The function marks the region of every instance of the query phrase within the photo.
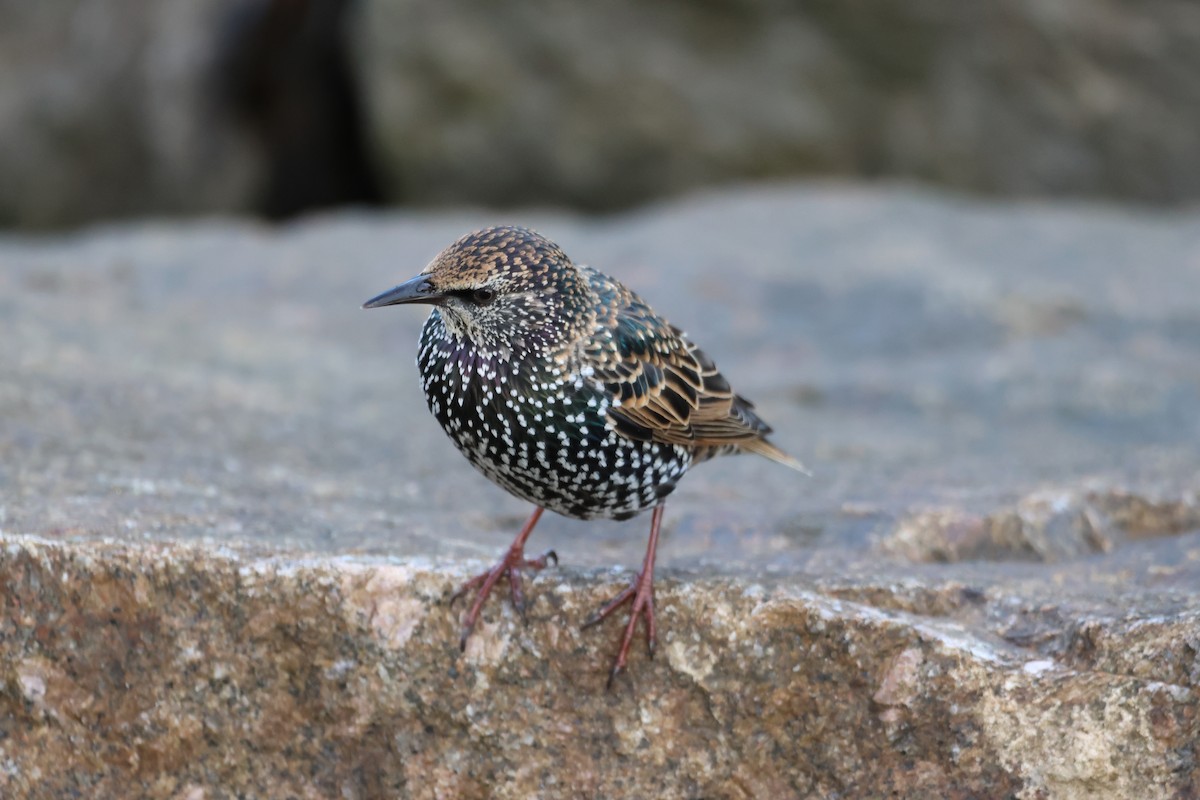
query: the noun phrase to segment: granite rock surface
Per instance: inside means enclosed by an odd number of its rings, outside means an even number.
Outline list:
[[[0,227],[55,228],[100,219],[147,214],[234,212],[250,210],[263,159],[239,131],[235,120],[214,101],[214,73],[221,27],[239,0],[69,0],[51,3],[3,3],[4,26],[0,30],[0,175]]]
[[[883,596],[921,590],[910,611],[856,589],[710,579],[664,581],[657,597],[665,636],[655,661],[635,660],[633,673],[606,694],[603,679],[617,631],[579,633],[578,621],[619,586],[611,575],[571,573],[560,581],[534,580],[538,597],[526,625],[507,611],[494,613],[459,656],[455,622],[442,600],[464,570],[409,561],[389,565],[336,557],[309,561],[240,558],[177,545],[97,543],[63,545],[17,537],[0,554],[1,791],[8,797],[668,797],[994,797],[1133,798],[1195,796],[1199,724],[1195,691],[1200,614],[1195,607],[1148,620],[1133,606],[1122,619],[1080,611],[1061,651],[999,636],[1022,591],[981,581],[876,585]]]
[[[781,186],[703,197],[603,221],[549,214],[336,215],[278,229],[227,221],[100,228],[67,236],[0,239],[0,538],[0,793],[7,797],[435,796],[876,797],[1192,797],[1198,787],[1200,632],[1200,229],[1194,212],[1146,214],[1105,207],[982,204],[901,189]],[[811,480],[755,458],[721,459],[691,472],[669,503],[660,555],[660,654],[651,662],[640,649],[612,694],[602,689],[618,626],[580,633],[579,622],[626,580],[641,556],[648,519],[613,523],[544,518],[530,548],[555,547],[563,563],[532,580],[529,624],[495,600],[461,656],[449,591],[503,548],[529,509],[471,471],[424,409],[413,361],[419,310],[359,311],[362,300],[419,270],[444,244],[469,228],[508,220],[535,225],[577,257],[620,277],[695,337],[777,430],[775,440],[814,468]]]
[[[660,3],[649,9],[635,2],[563,7],[531,2],[418,6],[387,0],[363,2],[358,48],[377,150],[395,190],[409,200],[458,200],[468,185],[472,200],[500,204],[553,202],[603,210],[729,180],[809,175],[910,177],[964,190],[1011,195],[1111,196],[1160,203],[1187,202],[1200,194],[1200,170],[1193,155],[1200,143],[1200,9],[1186,0],[1033,3],[1011,0],[976,5],[882,0],[860,3]]]

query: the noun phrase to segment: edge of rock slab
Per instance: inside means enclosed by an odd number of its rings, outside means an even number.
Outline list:
[[[578,623],[622,585],[625,575],[558,572],[531,580],[528,624],[494,599],[464,654],[457,653],[457,618],[443,600],[466,572],[421,561],[257,558],[212,548],[157,543],[139,547],[108,541],[64,544],[0,536],[0,789],[4,796],[216,797],[228,793],[308,797],[827,796],[1188,797],[1196,793],[1200,719],[1195,688],[1122,675],[1071,669],[942,620],[871,607],[796,588],[761,587],[727,579],[662,580],[659,587],[660,655],[650,662],[640,647],[612,693],[603,688],[619,625],[581,633]]]

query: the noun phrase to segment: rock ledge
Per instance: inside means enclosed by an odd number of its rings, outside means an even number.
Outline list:
[[[922,616],[846,599],[847,591],[773,587],[730,579],[663,579],[658,599],[664,632],[659,657],[649,662],[641,650],[612,693],[604,692],[605,669],[618,630],[580,633],[578,622],[617,587],[622,575],[561,570],[532,581],[530,620],[523,626],[506,605],[490,604],[481,628],[461,656],[445,596],[466,573],[425,562],[262,558],[199,546],[102,542],[57,544],[31,537],[8,537],[0,553],[0,792],[9,797],[86,796],[214,797],[229,794],[281,797],[766,797],[845,796],[1194,797],[1200,719],[1195,688],[1200,611],[1130,625],[1120,646],[1141,651],[1149,667],[1122,674],[1081,658],[1050,658],[1001,638],[970,632],[952,616]],[[943,591],[987,607],[1007,600],[947,584]],[[1162,655],[1190,639],[1191,671]]]

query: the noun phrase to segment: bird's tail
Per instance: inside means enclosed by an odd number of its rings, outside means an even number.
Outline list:
[[[786,453],[765,439],[757,438],[739,444],[744,451],[760,455],[811,477],[812,473],[799,461]]]

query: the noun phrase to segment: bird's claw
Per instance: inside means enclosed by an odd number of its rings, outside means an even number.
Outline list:
[[[512,604],[514,609],[521,618],[524,624],[528,624],[525,599],[521,577],[519,568],[514,566],[509,569],[508,574]]]
[[[483,582],[489,573],[485,572],[470,579],[457,589],[451,596],[448,601],[448,605],[451,609],[457,601],[466,595],[466,593]]]
[[[653,659],[656,649],[656,626],[654,612],[654,595],[652,578],[646,580],[642,574],[638,574],[628,586],[585,621],[581,627],[585,629],[597,625],[628,601],[631,605],[629,620],[626,625],[621,645],[606,683],[606,689],[611,690],[617,675],[625,669],[629,652],[639,619],[644,619],[646,624],[646,639],[649,656]]]
[[[624,669],[623,665],[615,664],[612,668],[606,683],[606,691],[612,691],[614,683],[618,675]]]
[[[627,601],[636,591],[640,576],[634,579],[628,586],[593,614],[580,626],[585,629],[598,624],[608,617],[618,608]]]
[[[469,579],[450,598],[448,604],[452,608],[456,601],[478,586],[479,592],[464,618],[460,640],[460,651],[465,651],[468,638],[479,618],[484,602],[497,582],[503,577],[508,577],[513,608],[527,625],[528,624],[526,599],[524,593],[521,573],[522,569],[537,570],[545,568],[550,558],[556,566],[558,562],[556,553],[551,550],[534,559],[525,559],[521,550],[513,548],[498,562],[492,568]]]

